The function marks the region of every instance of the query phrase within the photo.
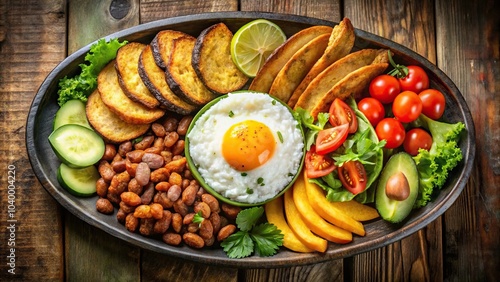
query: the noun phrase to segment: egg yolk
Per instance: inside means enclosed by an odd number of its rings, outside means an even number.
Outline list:
[[[224,135],[222,145],[222,154],[228,164],[238,171],[248,171],[256,168],[264,164],[271,158],[274,152],[276,144],[275,139],[270,129],[263,123],[253,120],[247,120],[235,124],[230,127]]]

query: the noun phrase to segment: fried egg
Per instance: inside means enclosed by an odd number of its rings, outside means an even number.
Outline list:
[[[299,124],[292,114],[289,108],[268,94],[251,92],[228,93],[215,103],[207,105],[208,109],[203,109],[194,120],[187,135],[189,155],[193,162],[194,166],[206,184],[217,193],[226,198],[241,203],[253,204],[261,203],[273,198],[291,183],[300,170],[304,152],[304,137]]]

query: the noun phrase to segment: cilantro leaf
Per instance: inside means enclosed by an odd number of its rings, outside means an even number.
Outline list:
[[[192,222],[194,223],[198,223],[200,226],[201,224],[204,220],[204,219],[202,215],[201,211],[200,211],[194,215]]]
[[[254,248],[254,244],[251,237],[248,232],[242,231],[238,231],[230,236],[221,243],[222,248],[230,258],[241,258],[246,257],[252,254]]]
[[[250,234],[255,243],[256,252],[261,256],[271,256],[275,254],[278,250],[280,245],[282,247],[284,235],[282,233],[275,225],[267,223],[263,223],[253,228]]]
[[[236,220],[236,223],[239,229],[243,231],[248,231],[252,229],[252,228],[263,214],[265,210],[261,207],[254,207],[252,208],[245,209],[238,213]]]

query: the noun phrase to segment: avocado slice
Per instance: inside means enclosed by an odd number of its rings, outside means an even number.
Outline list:
[[[399,223],[407,217],[411,211],[417,198],[419,185],[418,173],[416,165],[412,157],[408,154],[404,152],[400,152],[395,154],[389,159],[381,173],[377,186],[375,200],[376,207],[379,213],[384,220],[394,223]],[[386,186],[393,176],[397,176],[401,172],[406,179],[409,190],[406,199],[402,200],[395,200],[394,197],[389,197],[386,192]]]

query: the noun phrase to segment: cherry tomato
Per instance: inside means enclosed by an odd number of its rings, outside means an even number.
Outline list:
[[[385,109],[382,103],[378,100],[374,98],[369,97],[365,97],[367,98],[364,98],[358,102],[358,108],[367,118],[371,124],[371,125],[375,127],[381,119],[382,120],[385,116]]]
[[[420,128],[413,128],[407,132],[404,141],[403,146],[405,151],[412,156],[417,156],[419,148],[426,149],[424,150],[429,150],[432,144],[432,138],[430,134],[424,130]]]
[[[318,135],[316,139],[316,152],[323,155],[334,151],[342,145],[346,139],[348,135],[348,128],[349,124],[346,123],[341,125],[319,131]]]
[[[390,75],[384,74],[376,77],[372,80],[369,86],[369,92],[370,96],[378,100],[383,104],[387,104],[391,103],[400,92],[400,84],[398,80],[394,77]]]
[[[426,89],[418,94],[422,103],[422,113],[428,117],[435,120],[439,119],[443,115],[445,108],[446,101],[444,95],[440,91],[433,89]]]
[[[392,105],[392,111],[395,117],[399,120],[404,123],[408,123],[416,120],[421,113],[422,109],[422,102],[419,97],[415,92],[409,91],[403,91],[397,96]]]
[[[305,163],[306,172],[308,178],[316,178],[324,176],[330,173],[336,169],[336,166],[333,159],[326,155],[321,155],[317,153],[314,144],[306,154]]]
[[[416,93],[420,93],[423,90],[427,89],[429,86],[429,80],[428,76],[425,71],[425,70],[418,66],[412,65],[407,66],[408,70],[408,74],[404,77],[398,79],[400,84],[401,91],[412,91]]]
[[[332,103],[329,110],[329,120],[331,125],[335,127],[344,124],[349,124],[349,128],[348,133],[356,133],[358,124],[357,119],[354,112],[350,106],[340,99],[336,98]]]
[[[363,165],[358,161],[348,161],[338,168],[338,172],[339,178],[343,186],[354,195],[358,194],[362,192],[366,189],[367,181],[367,176],[366,171]]]
[[[405,129],[400,121],[393,118],[385,118],[380,121],[377,125],[375,129],[377,135],[380,140],[386,140],[387,142],[385,148],[391,149],[396,148],[403,144],[405,137]]]

